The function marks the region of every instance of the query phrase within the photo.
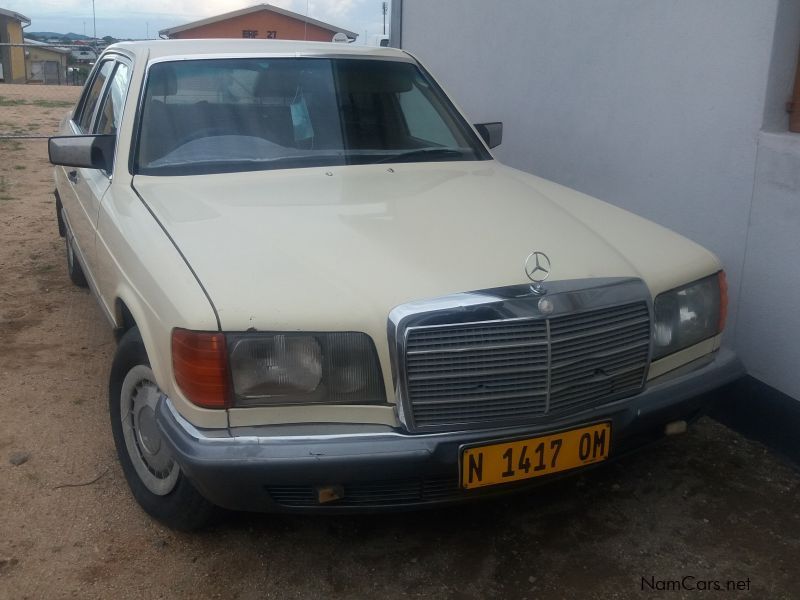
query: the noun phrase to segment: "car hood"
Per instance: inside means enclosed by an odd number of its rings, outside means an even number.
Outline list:
[[[223,330],[358,330],[385,336],[387,315],[397,304],[460,292],[527,283],[523,262],[532,251],[544,251],[552,261],[552,281],[596,277],[642,277],[654,294],[713,272],[719,267],[715,257],[701,247],[661,227],[598,200],[491,161],[352,166],[174,177],[134,176],[133,185],[193,269],[214,305]]]

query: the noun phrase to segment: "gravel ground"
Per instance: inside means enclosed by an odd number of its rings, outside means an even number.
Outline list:
[[[52,182],[44,141],[0,141],[0,475],[0,597],[5,598],[317,598],[568,598],[703,597],[702,591],[674,590],[676,580],[702,590],[706,582],[741,582],[742,592],[709,595],[776,599],[800,597],[800,474],[762,447],[705,418],[684,435],[607,466],[521,496],[464,507],[380,517],[298,517],[223,513],[211,528],[195,535],[173,533],[150,520],[134,503],[116,461],[107,415],[106,382],[114,341],[94,298],[68,282],[62,240],[57,236],[51,192]],[[79,89],[0,85],[0,133],[52,132]]]

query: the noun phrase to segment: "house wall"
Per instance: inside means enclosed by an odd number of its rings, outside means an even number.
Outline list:
[[[504,142],[495,154],[503,162],[599,197],[665,225],[710,248],[723,260],[730,282],[731,312],[724,343],[734,345],[753,375],[800,400],[800,282],[800,135],[785,133],[788,121],[784,106],[790,92],[800,41],[800,0],[674,0],[670,2],[607,0],[600,6],[593,0],[504,0],[501,4],[479,0],[395,0],[393,40],[415,55],[432,71],[474,122],[501,120],[506,124]]]
[[[0,46],[0,66],[3,66],[0,70],[0,81],[5,81],[5,77],[10,73],[10,55],[9,48],[5,46]],[[3,15],[0,15],[0,43],[8,43],[7,20]]]
[[[279,14],[264,11],[240,16],[173,34],[170,38],[177,39],[206,38],[242,38],[242,30],[256,30],[258,39],[265,39],[268,31],[277,31],[277,39],[320,41],[330,42],[335,32]]]
[[[34,75],[32,72],[32,67],[33,63],[44,61],[53,61],[59,63],[59,70],[62,83],[66,76],[67,58],[66,54],[43,48],[30,45],[25,48],[27,54],[26,59],[27,80],[35,80]]]
[[[4,46],[0,51],[1,52],[5,83],[24,83],[26,80],[25,61],[23,47],[14,47]],[[23,40],[22,28],[20,22],[13,19],[0,17],[0,28],[2,28],[2,35],[0,35],[0,41],[6,43],[21,44]]]

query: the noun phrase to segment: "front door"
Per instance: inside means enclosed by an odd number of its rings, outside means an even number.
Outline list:
[[[91,272],[95,238],[95,225],[97,217],[97,204],[93,198],[102,197],[109,185],[108,177],[97,170],[73,167],[62,166],[56,168],[57,187],[61,191],[60,198],[65,211],[68,228],[69,241],[79,260],[89,281],[93,283]],[[93,74],[89,85],[69,126],[67,133],[78,135],[91,133],[106,86],[116,65],[113,60],[106,60],[99,64]]]
[[[85,273],[91,284],[96,288],[96,254],[95,247],[97,223],[101,201],[110,186],[111,173],[103,170],[71,167],[60,167],[58,176],[64,177],[72,193],[69,198],[62,197],[73,236],[71,240],[73,247],[85,269]],[[82,107],[71,124],[74,134],[115,134],[120,123],[129,81],[130,69],[126,63],[106,59],[99,67],[91,83]]]

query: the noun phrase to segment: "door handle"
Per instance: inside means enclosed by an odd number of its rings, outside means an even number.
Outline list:
[[[70,181],[74,183],[78,183],[78,174],[76,170],[72,170],[67,172],[67,176],[69,180]]]

